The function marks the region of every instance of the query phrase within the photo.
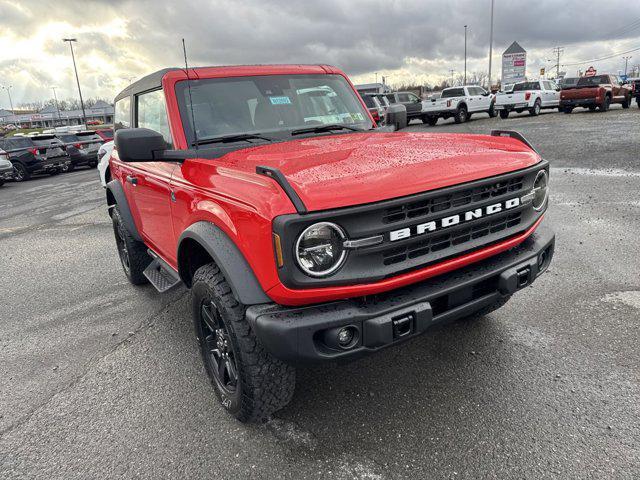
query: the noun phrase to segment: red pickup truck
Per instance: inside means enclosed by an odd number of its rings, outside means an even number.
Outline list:
[[[562,90],[560,98],[560,110],[568,114],[572,112],[575,107],[584,107],[594,112],[597,108],[601,111],[607,111],[612,103],[620,103],[624,109],[629,108],[632,100],[632,95],[631,88],[623,83],[616,75],[606,74],[588,77],[581,77],[574,88]]]
[[[113,179],[107,186],[107,198],[118,252],[126,276],[133,284],[152,283],[160,292],[181,284],[191,289],[192,316],[204,363],[222,405],[241,421],[261,421],[290,401],[295,386],[295,367],[301,363],[350,360],[406,341],[444,322],[481,315],[500,307],[516,292],[529,286],[548,266],[553,255],[555,234],[541,223],[547,207],[549,165],[517,132],[497,131],[491,135],[405,133],[378,127],[345,74],[332,66],[284,65],[163,69],[132,84],[115,98],[115,147],[109,162]]]

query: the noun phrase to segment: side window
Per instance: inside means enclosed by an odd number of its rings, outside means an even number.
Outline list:
[[[115,107],[114,127],[114,131],[123,128],[129,128],[131,127],[130,123],[131,113],[130,97],[124,97],[116,102]]]
[[[406,93],[399,93],[397,94],[398,98],[398,101],[401,103],[409,103],[410,101],[409,95]]]
[[[386,96],[390,104],[396,103],[395,96],[392,94],[390,94]]]
[[[409,94],[409,101],[414,103],[419,101],[419,98],[414,94]]]
[[[172,146],[172,141],[165,104],[164,94],[162,90],[157,90],[152,92],[141,94],[136,97],[137,108],[136,109],[136,127],[150,129],[162,134],[166,142]]]

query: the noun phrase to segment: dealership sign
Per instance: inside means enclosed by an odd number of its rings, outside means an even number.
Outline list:
[[[595,68],[592,66],[591,66],[586,70],[585,75],[585,76],[590,77],[595,76],[597,72]]]
[[[509,84],[526,80],[526,52],[517,42],[513,42],[511,46],[503,53],[502,60],[502,84]]]

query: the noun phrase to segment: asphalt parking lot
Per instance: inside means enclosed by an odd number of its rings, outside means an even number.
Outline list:
[[[635,104],[629,111],[616,106],[606,113],[515,115],[504,121],[481,114],[461,126],[449,120],[433,127],[412,123],[411,131],[488,133],[492,128],[520,130],[551,163],[552,202],[546,220],[557,232],[556,256],[549,272],[496,313],[474,323],[460,323],[436,329],[408,344],[347,365],[300,369],[294,401],[265,425],[243,425],[230,418],[217,403],[201,362],[192,327],[186,289],[161,296],[150,286],[132,287],[122,274],[96,170],[87,170],[0,187],[0,290],[3,299],[0,326],[0,478],[358,478],[640,478],[640,348],[640,111]]]

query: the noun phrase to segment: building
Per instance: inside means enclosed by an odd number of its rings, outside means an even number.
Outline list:
[[[0,125],[5,124],[12,124],[26,128],[44,128],[62,126],[80,125],[83,123],[82,116],[82,110],[58,111],[55,106],[50,105],[36,112],[17,112],[13,113],[7,110],[0,109]],[[114,106],[99,100],[95,105],[89,108],[85,108],[86,117],[87,121],[98,120],[105,124],[113,124]]]
[[[386,93],[392,92],[392,89],[383,83],[370,83],[368,84],[363,84],[355,85],[356,90],[361,94]]]

